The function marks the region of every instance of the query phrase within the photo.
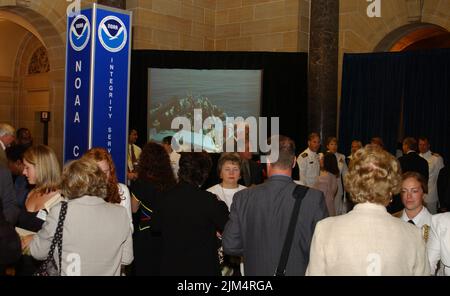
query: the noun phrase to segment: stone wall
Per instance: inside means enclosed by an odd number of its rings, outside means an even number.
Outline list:
[[[48,78],[46,81],[48,92],[35,93],[35,99],[29,99],[37,102],[36,108],[40,108],[46,105],[48,109],[52,114],[52,118],[49,124],[49,144],[56,152],[62,162],[64,114],[64,88],[65,44],[66,20],[66,8],[69,2],[48,0],[36,1],[0,0],[0,9],[16,15],[27,21],[37,32],[44,45],[47,50],[50,66],[50,71],[46,74]],[[17,78],[12,80],[17,81],[17,85],[13,94],[14,98],[12,104],[7,106],[13,109],[11,124],[12,122],[15,126],[35,121],[35,112],[31,111],[22,117],[19,116],[26,102],[20,101],[25,91],[24,85],[19,83]],[[23,65],[28,66],[24,59],[18,57],[16,61],[16,67],[15,71],[20,75]],[[82,1],[83,5],[91,3],[93,1]],[[41,79],[40,82],[31,82],[33,83],[43,83]],[[46,101],[41,106],[42,100]],[[27,54],[32,55],[33,52]]]
[[[133,22],[134,28],[133,46],[137,49],[149,48],[155,49],[196,50],[238,51],[308,51],[309,17],[309,0],[149,0],[127,0],[127,8],[133,12],[134,18]]]
[[[36,144],[43,144],[43,126],[39,119],[40,111],[46,111],[50,110],[49,81],[49,77],[48,72],[29,74],[29,66],[33,55],[38,49],[42,47],[42,43],[31,33],[22,44],[22,48],[19,49],[16,65],[15,79],[18,84],[17,92],[15,96],[15,128],[25,127],[29,128]],[[51,116],[55,115],[52,112]]]
[[[269,51],[308,52],[310,0],[126,0],[127,8],[133,12],[133,49],[155,49],[221,51]],[[27,20],[37,31],[47,50],[51,68],[48,74],[48,104],[53,117],[49,127],[49,144],[57,150],[58,155],[62,155],[63,124],[66,9],[69,2],[62,0],[0,0],[0,9],[13,13]],[[382,0],[382,18],[369,18],[366,13],[369,3],[365,0],[340,0],[339,57],[339,97],[343,53],[370,52],[391,32],[410,23],[415,17],[412,9],[418,0]],[[20,87],[13,77],[0,77],[0,116],[5,120],[13,122],[19,120],[19,94],[17,90]],[[450,31],[450,0],[424,0],[424,5],[420,21],[438,25]],[[90,5],[93,0],[82,0],[82,6]]]
[[[218,0],[216,10],[215,45],[215,49],[219,51],[284,51],[289,52],[306,51],[308,47],[307,39],[307,34],[309,23],[307,19],[309,11],[309,5],[308,1],[291,0],[222,0]],[[300,20],[299,12],[303,10],[304,17]],[[303,31],[301,35],[299,33],[301,25]]]
[[[127,0],[127,9],[133,12],[133,49],[161,49],[184,50],[214,50],[214,31],[216,0]]]

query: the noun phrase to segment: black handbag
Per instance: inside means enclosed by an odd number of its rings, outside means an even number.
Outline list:
[[[46,259],[40,266],[33,276],[61,276],[62,249],[63,229],[64,221],[66,216],[67,210],[67,202],[63,201],[61,203],[61,207],[59,215],[58,224],[50,248],[48,255]],[[54,257],[54,251],[57,246],[58,248],[58,255],[59,265],[56,264]]]
[[[278,266],[275,273],[275,276],[285,276],[286,271],[286,267],[292,243],[294,231],[297,223],[300,208],[302,201],[309,189],[308,187],[297,185],[294,191],[293,197],[296,199],[293,210],[291,216],[289,225],[279,262]]]

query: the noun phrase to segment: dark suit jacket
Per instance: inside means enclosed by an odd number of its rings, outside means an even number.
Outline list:
[[[9,170],[5,166],[0,165],[0,202],[2,203],[3,211],[6,221],[13,225],[16,225],[17,220],[20,210],[17,205],[16,196],[11,174]]]
[[[160,227],[162,242],[161,275],[181,275],[185,276],[194,275],[200,276],[220,274],[218,254],[219,245],[216,232],[222,232],[229,215],[228,209],[225,203],[218,200],[216,196],[209,192],[203,191],[192,185],[182,182],[164,195],[161,204],[160,217],[155,216],[156,219],[160,219]]]
[[[4,151],[0,145],[0,167],[1,165],[6,166],[8,165],[7,158],[5,150]]]
[[[409,152],[409,153],[399,158],[399,160],[402,170],[403,173],[410,171],[417,172],[421,174],[426,180],[426,182],[428,182],[429,174],[429,169],[428,162],[417,153],[415,152]]]
[[[245,182],[246,178],[245,176],[245,172],[241,166],[241,177],[239,181],[239,184],[249,187],[252,185],[257,185],[263,183],[263,173],[261,165],[260,165],[255,161],[251,159],[252,160],[247,160],[249,165],[250,174],[249,178],[250,182]],[[244,166],[244,160],[241,165]]]
[[[448,167],[443,167],[440,171],[438,178],[437,185],[438,194],[439,198],[440,208],[447,209],[445,210],[450,210],[450,173]]]
[[[4,218],[2,205],[0,203],[0,276],[3,272],[3,267],[4,265],[13,263],[19,259],[21,255],[21,246],[19,237],[15,230],[13,226],[8,223]]]
[[[244,274],[250,276],[272,276],[277,268],[295,200],[292,193],[297,185],[288,176],[272,176],[263,184],[237,192],[234,197],[231,207],[230,219],[225,228],[222,243],[226,254],[244,256]],[[304,275],[309,261],[309,250],[316,223],[329,215],[322,192],[310,188],[302,203],[286,270],[286,275]]]

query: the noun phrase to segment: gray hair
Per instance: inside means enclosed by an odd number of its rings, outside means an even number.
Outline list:
[[[0,123],[0,137],[8,135],[14,136],[15,134],[15,128],[10,125],[6,123]]]

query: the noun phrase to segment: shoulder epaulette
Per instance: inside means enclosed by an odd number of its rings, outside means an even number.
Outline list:
[[[430,153],[434,156],[438,157],[442,157],[437,153],[432,153],[434,152]]]
[[[301,157],[304,158],[308,157],[308,153],[304,152],[306,153],[301,154]]]

